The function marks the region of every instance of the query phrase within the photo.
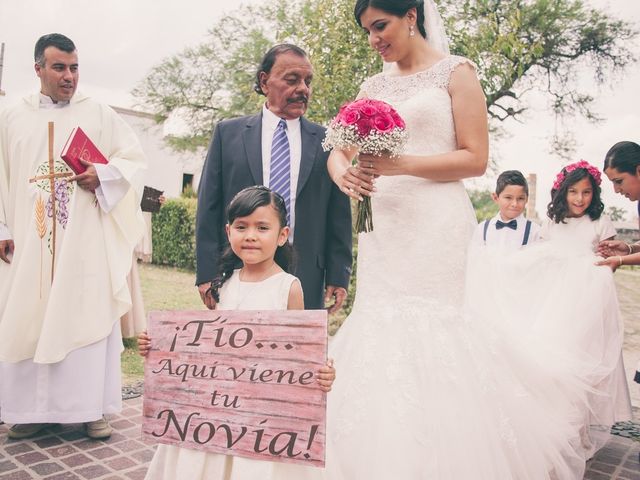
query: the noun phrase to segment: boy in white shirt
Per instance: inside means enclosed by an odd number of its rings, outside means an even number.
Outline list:
[[[509,170],[501,173],[497,180],[495,193],[492,193],[492,198],[499,208],[499,213],[491,219],[479,223],[474,234],[473,243],[482,244],[507,250],[516,250],[534,242],[538,239],[540,226],[536,223],[526,219],[523,213],[528,200],[528,184],[522,173],[516,170]]]

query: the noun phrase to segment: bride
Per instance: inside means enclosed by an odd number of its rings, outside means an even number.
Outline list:
[[[357,0],[354,13],[372,48],[380,54],[386,65],[385,70],[362,83],[359,96],[388,101],[406,121],[409,139],[405,154],[397,158],[360,154],[357,167],[350,165],[357,151],[332,151],[328,166],[332,180],[352,199],[371,194],[375,231],[359,235],[356,300],[352,311],[329,348],[340,372],[328,401],[327,467],[323,474],[329,480],[391,479],[414,480],[582,479],[585,461],[574,453],[575,433],[567,418],[566,402],[550,383],[561,380],[536,362],[536,355],[515,339],[502,338],[500,325],[477,324],[464,313],[465,254],[476,219],[461,179],[482,175],[487,167],[488,136],[486,104],[472,61],[449,54],[441,20],[432,1],[412,0]]]

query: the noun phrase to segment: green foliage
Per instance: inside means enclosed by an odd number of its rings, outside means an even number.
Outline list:
[[[122,381],[124,385],[132,384],[143,379],[144,375],[144,360],[138,353],[137,345],[135,342],[136,338],[131,338],[134,342],[129,346],[125,345],[125,349],[121,355],[121,363]]]
[[[154,213],[152,225],[153,259],[153,263],[173,266],[186,269],[195,270],[195,226],[196,200],[191,198],[168,199],[158,213]]]
[[[194,186],[188,185],[184,188],[184,189],[181,195],[182,198],[187,198],[196,199],[197,197],[197,193],[193,187]]]
[[[232,14],[224,17],[210,30],[207,41],[201,45],[187,48],[180,53],[168,58],[153,68],[147,77],[132,92],[146,110],[151,110],[159,121],[174,115],[185,121],[189,128],[189,133],[184,137],[172,137],[169,142],[172,147],[182,150],[193,150],[199,147],[208,147],[213,125],[223,118],[233,117],[256,111],[262,100],[253,90],[253,79],[256,67],[263,55],[274,40],[270,34],[273,23],[270,17],[264,16],[262,9],[241,7]]]
[[[360,83],[371,74],[380,70],[380,60],[369,47],[362,33],[357,27],[352,16],[352,5],[350,1],[327,2],[319,0],[272,0],[261,5],[242,7],[221,19],[210,31],[206,42],[196,47],[189,48],[154,67],[148,76],[132,92],[145,110],[153,112],[159,122],[174,114],[185,121],[190,130],[184,137],[172,136],[168,143],[177,150],[193,150],[199,147],[207,147],[214,125],[222,119],[255,113],[265,100],[253,90],[257,68],[264,53],[274,44],[288,42],[299,45],[308,52],[315,71],[312,95],[307,116],[311,120],[324,123],[334,116],[343,102],[356,96]]]
[[[366,37],[353,18],[353,0],[268,0],[261,4],[242,7],[221,19],[213,26],[205,43],[189,48],[157,65],[133,92],[145,109],[153,112],[159,120],[176,114],[190,126],[187,136],[170,138],[170,145],[181,150],[207,146],[214,125],[222,119],[256,112],[265,99],[252,91],[256,69],[263,54],[275,43],[292,42],[306,49],[314,66],[313,92],[307,117],[322,124],[330,119],[344,101],[355,98],[362,80],[381,69],[380,59],[369,46]],[[546,94],[552,109],[560,116],[570,117],[578,113],[594,121],[599,118],[591,107],[593,97],[578,88],[577,75],[591,71],[597,81],[603,83],[635,60],[630,43],[638,34],[630,23],[613,18],[608,12],[590,7],[582,0],[438,0],[439,7],[447,24],[452,52],[467,57],[476,62],[494,131],[501,121],[517,117],[528,108],[525,92],[536,90]],[[552,148],[562,151],[572,145],[559,136],[553,139]]]
[[[491,196],[491,191],[487,190],[470,190],[468,193],[475,211],[477,219],[480,222],[494,217],[499,211],[497,204],[493,200]]]
[[[588,6],[581,0],[440,0],[440,6],[447,21],[454,52],[474,60],[478,65],[481,82],[487,97],[490,116],[499,121],[518,116],[527,108],[524,95],[528,90],[538,90],[548,94],[552,109],[561,116],[580,114],[591,120],[598,120],[597,114],[590,108],[594,98],[578,89],[577,76],[591,70],[597,82],[604,83],[611,73],[618,72],[635,60],[629,42],[638,35],[628,22],[615,19],[606,12]]]
[[[124,338],[122,339],[124,348],[127,349],[137,349],[137,337],[130,337],[128,338]]]
[[[290,11],[291,1],[281,2],[283,6],[282,17],[289,15],[290,22],[284,28],[282,38],[302,46],[307,52],[314,68],[313,92],[307,116],[312,120],[321,123],[327,122],[334,116],[343,103],[356,97],[362,82],[368,77],[380,71],[382,64],[380,58],[369,46],[365,34],[357,25],[353,17],[353,1],[330,1],[315,0],[298,3],[299,15]]]

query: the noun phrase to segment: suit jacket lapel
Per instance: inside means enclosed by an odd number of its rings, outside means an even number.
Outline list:
[[[261,113],[249,118],[246,124],[246,128],[243,134],[243,141],[248,164],[255,183],[257,185],[262,185],[264,182],[263,178],[262,157],[262,140],[261,136],[262,124],[262,113]]]
[[[297,195],[299,195],[309,178],[317,155],[317,151],[320,146],[320,142],[317,136],[317,132],[313,131],[309,128],[309,122],[303,117],[301,117],[301,158],[297,190]]]

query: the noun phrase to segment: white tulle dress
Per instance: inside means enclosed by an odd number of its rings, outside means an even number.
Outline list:
[[[409,176],[379,177],[372,203],[375,231],[359,235],[356,297],[353,310],[330,344],[329,354],[336,361],[337,378],[328,397],[327,467],[302,478],[322,478],[326,480],[508,480],[581,479],[585,468],[578,431],[571,420],[573,391],[559,388],[569,375],[538,358],[540,352],[528,347],[526,341],[511,338],[510,326],[494,319],[472,318],[464,309],[466,253],[477,220],[462,182],[437,182]],[[390,102],[406,121],[409,137],[407,154],[429,155],[457,150],[456,137],[448,86],[451,73],[457,68],[468,68],[469,60],[450,55],[425,71],[401,77],[381,73],[364,82],[361,95]]]
[[[612,423],[631,419],[631,408],[628,388],[621,356],[624,330],[612,273],[609,268],[595,265],[598,259],[595,253],[598,242],[615,236],[616,230],[607,216],[592,221],[587,215],[577,218],[567,218],[560,224],[547,219],[540,232],[541,241],[524,250],[510,254],[486,248],[472,248],[470,252],[467,295],[475,318],[480,321],[503,320],[511,338],[525,339],[523,348],[539,352],[539,361],[563,380],[561,387],[573,404],[571,420],[578,429],[581,440],[580,454],[587,460],[608,440]]]

